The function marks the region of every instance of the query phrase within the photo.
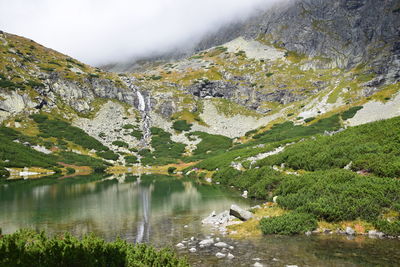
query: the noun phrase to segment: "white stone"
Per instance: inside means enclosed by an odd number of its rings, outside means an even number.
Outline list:
[[[227,259],[233,259],[235,256],[233,254],[229,253],[228,252]]]
[[[191,253],[195,253],[197,251],[196,248],[192,247],[194,248],[190,248],[189,250]]]
[[[185,248],[185,245],[183,243],[179,243],[175,246],[179,249],[181,249]]]
[[[217,252],[215,256],[218,258],[224,258],[226,255],[222,253],[218,252],[218,254]]]
[[[223,242],[217,242],[219,243],[215,243],[214,246],[220,248],[225,248],[229,246],[225,243]]]
[[[214,244],[214,239],[212,238],[208,239],[207,239],[200,241],[199,245],[201,246],[201,245],[206,247],[208,246],[212,246],[210,245]]]

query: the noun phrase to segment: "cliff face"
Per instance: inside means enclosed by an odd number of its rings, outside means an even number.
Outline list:
[[[333,1],[315,0],[293,0],[276,6],[264,12],[260,12],[248,20],[240,24],[230,25],[203,40],[199,47],[201,49],[224,43],[240,36],[250,39],[255,39],[261,35],[265,35],[272,43],[288,50],[293,51],[313,57],[317,56],[331,59],[331,67],[349,68],[361,63],[368,63],[379,74],[384,74],[391,80],[399,79],[400,31],[400,2],[395,0],[337,0]]]

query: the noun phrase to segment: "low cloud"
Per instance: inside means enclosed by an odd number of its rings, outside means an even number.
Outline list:
[[[166,51],[194,43],[207,33],[214,31],[225,24],[246,18],[257,9],[265,8],[270,4],[280,0],[34,0],[0,0],[0,29],[30,38],[42,44],[90,64],[96,65],[119,61],[124,61]]]

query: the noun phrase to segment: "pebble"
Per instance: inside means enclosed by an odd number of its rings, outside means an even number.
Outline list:
[[[225,243],[223,242],[220,242],[216,243],[213,245],[219,248],[225,248],[229,246]]]
[[[188,228],[188,225],[184,225],[184,228]]]
[[[197,251],[196,248],[192,247],[194,248],[190,248],[189,250],[192,254],[193,253]]]
[[[214,239],[210,238],[211,239],[207,239],[200,241],[199,245],[202,246],[207,247],[212,245],[213,243],[214,245]]]
[[[263,267],[263,264],[262,264],[258,262],[257,262],[252,265],[255,267]]]
[[[234,246],[229,246],[229,249],[232,250],[234,249]]]
[[[215,256],[218,258],[224,258],[226,255],[222,253],[218,252],[218,254],[217,252]]]
[[[233,259],[235,256],[233,254],[229,253],[228,252],[227,259]]]
[[[185,248],[185,245],[183,243],[179,243],[175,246],[179,249]]]
[[[195,239],[193,236],[189,239],[192,241],[196,240]]]

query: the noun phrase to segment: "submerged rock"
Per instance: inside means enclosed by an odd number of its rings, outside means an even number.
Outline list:
[[[252,218],[253,216],[253,214],[252,213],[248,211],[243,209],[236,205],[232,205],[230,209],[230,210],[229,214],[236,217],[237,218],[243,221],[246,221]]]

